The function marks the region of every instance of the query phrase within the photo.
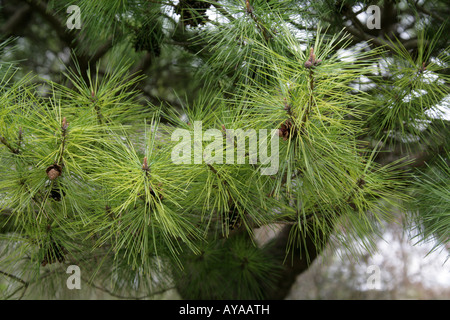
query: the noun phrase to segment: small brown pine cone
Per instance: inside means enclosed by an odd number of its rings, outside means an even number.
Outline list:
[[[48,176],[50,180],[54,180],[60,176],[62,171],[60,166],[56,164],[55,164],[51,166],[49,166],[46,170],[47,176]]]
[[[308,68],[312,68],[310,67],[314,64],[309,60],[308,59],[305,63],[305,67]]]
[[[282,136],[284,140],[287,140],[291,135],[292,127],[293,127],[291,122],[289,121],[291,120],[286,120],[285,123],[281,124],[280,128],[278,130],[278,134],[281,138]]]
[[[60,174],[56,169],[52,169],[48,171],[47,174],[50,180],[53,180],[57,178]]]

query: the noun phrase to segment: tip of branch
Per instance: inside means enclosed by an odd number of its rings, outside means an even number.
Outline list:
[[[249,0],[246,0],[246,9],[247,13],[251,14],[253,11],[253,9],[251,5],[250,4]]]
[[[66,120],[66,117],[64,117],[62,121],[62,127],[61,125],[63,131],[67,130],[67,129],[69,125]]]
[[[312,46],[310,49],[309,59],[304,64],[306,68],[311,68],[311,67],[319,65],[322,61],[321,59],[317,59],[316,61],[316,55],[314,53],[314,49]]]
[[[310,49],[310,60],[313,61],[315,57],[314,53],[314,49],[312,46]]]
[[[142,170],[147,171],[149,170],[148,164],[147,157],[144,157],[143,161]]]

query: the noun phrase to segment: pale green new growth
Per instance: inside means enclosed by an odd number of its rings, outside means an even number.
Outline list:
[[[411,217],[421,236],[436,236],[439,245],[448,244],[449,218],[448,122],[429,116],[449,95],[449,47],[443,47],[436,53],[443,28],[432,38],[420,31],[414,53],[395,37],[374,46],[368,38],[356,45],[350,28],[339,30],[318,21],[334,10],[344,10],[321,0],[298,8],[297,1],[252,1],[253,8],[246,7],[243,0],[206,1],[217,18],[208,22],[200,8],[196,20],[186,13],[183,25],[173,13],[177,8],[173,1],[83,1],[77,1],[84,15],[84,35],[76,50],[88,50],[92,44],[105,39],[114,45],[114,53],[94,65],[79,63],[73,50],[72,67],[64,71],[65,81],[46,81],[40,88],[31,76],[17,79],[15,63],[0,62],[0,273],[27,279],[25,290],[61,292],[56,283],[64,280],[67,263],[82,267],[83,281],[119,297],[145,298],[175,287],[183,297],[194,299],[257,299],[273,298],[288,267],[299,262],[308,266],[333,236],[351,254],[356,251],[353,240],[371,253],[383,222],[393,219],[392,211],[415,212]],[[161,89],[142,86],[145,77],[124,56],[135,59],[147,40],[152,43],[143,57],[153,62],[171,46],[191,53],[190,68],[195,65],[197,91],[185,94],[172,93],[172,103],[142,99],[141,92]],[[251,163],[247,143],[244,163],[226,163],[227,129],[278,132],[277,171],[272,175],[260,174],[266,163]],[[203,132],[210,128],[222,132],[223,163],[195,162],[196,156],[192,151],[192,163],[175,164],[171,155],[179,142],[172,139],[173,132],[183,128],[193,139],[195,122],[201,122]],[[436,165],[422,171],[414,171],[430,159],[416,156],[426,145],[444,155]],[[287,229],[287,239],[276,236],[263,244],[254,235],[259,228]],[[198,147],[192,139],[191,150],[205,150],[212,142],[203,140]],[[157,39],[140,39],[145,25]],[[48,8],[63,10],[66,3],[51,1]],[[4,292],[4,298],[18,297],[14,286]],[[181,64],[185,55],[172,63]],[[397,152],[393,158],[383,155]],[[314,28],[305,22],[314,21]]]

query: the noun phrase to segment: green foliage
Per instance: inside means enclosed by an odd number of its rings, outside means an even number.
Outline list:
[[[380,97],[371,109],[372,113],[367,119],[375,137],[388,139],[392,143],[401,140],[406,141],[417,138],[424,139],[424,128],[434,125],[427,125],[433,118],[436,112],[436,108],[449,93],[448,85],[449,76],[443,72],[449,64],[448,47],[442,49],[436,56],[431,57],[437,42],[441,37],[442,28],[429,39],[429,45],[424,45],[425,36],[423,31],[419,33],[418,38],[419,44],[417,52],[409,52],[399,40],[392,40],[391,45],[394,55],[383,59],[381,79],[375,81],[380,89],[379,91]],[[438,138],[440,134],[435,129],[430,128],[434,133],[433,137]]]
[[[411,210],[414,210],[413,222],[417,229],[418,233],[416,237],[420,241],[426,241],[432,238],[437,239],[435,249],[449,242],[450,228],[450,169],[448,160],[449,153],[445,158],[441,157],[436,160],[436,165],[430,166],[425,172],[418,172],[414,184],[414,200],[411,206]]]
[[[190,255],[186,256],[182,256],[187,269],[183,272],[176,270],[174,277],[180,293],[192,299],[260,299],[264,298],[268,287],[273,286],[276,279],[272,273],[279,271],[281,266],[274,263],[272,257],[263,250],[259,250],[246,234],[240,234],[228,239],[223,239],[219,241],[206,243],[200,246],[200,254],[194,256]],[[192,275],[188,280],[186,277],[186,273]],[[204,281],[206,277],[209,281]]]
[[[417,28],[417,47],[411,51],[401,39],[385,34],[374,48],[370,41],[356,41],[349,28],[338,28],[353,9],[361,11],[366,2],[346,1],[290,1],[167,1],[82,1],[78,3],[83,14],[83,33],[73,36],[72,67],[65,70],[63,81],[46,80],[41,87],[34,77],[17,77],[16,64],[0,62],[0,272],[18,285],[2,290],[5,298],[16,297],[23,283],[23,290],[61,292],[50,279],[61,280],[65,263],[80,265],[87,282],[120,297],[127,295],[149,297],[163,289],[176,288],[183,297],[194,299],[263,299],[271,296],[291,256],[307,266],[333,235],[352,253],[355,238],[370,252],[381,221],[391,219],[393,209],[418,211],[416,223],[423,236],[436,236],[440,245],[448,243],[449,219],[447,122],[429,115],[449,97],[449,47],[441,43],[445,25],[431,38],[425,29]],[[200,164],[192,153],[190,163],[174,164],[171,152],[181,143],[171,138],[179,128],[194,138],[196,122],[201,121],[203,131],[215,128],[221,135],[213,140],[224,148],[213,152],[225,155],[230,138],[226,130],[265,131],[279,140],[276,174],[260,174],[265,165],[261,158],[253,164],[251,152],[245,152],[243,163],[213,163],[202,152]],[[138,58],[158,66],[165,58],[186,65],[188,86],[197,87],[194,92],[171,93],[173,100],[153,96],[160,89],[147,84],[143,71],[132,64]],[[280,258],[269,244],[257,245],[254,229],[282,225],[291,228]],[[415,151],[426,148],[447,152],[446,156],[427,170],[413,171]],[[114,47],[102,61],[85,59],[88,51],[101,40]],[[56,13],[65,10],[67,1],[51,1],[48,7]],[[386,160],[382,157],[400,144],[402,155]],[[211,141],[201,141],[202,150],[211,148]],[[195,148],[197,142],[188,141],[185,146]],[[206,10],[217,16],[212,21]],[[5,41],[0,49],[11,45]]]

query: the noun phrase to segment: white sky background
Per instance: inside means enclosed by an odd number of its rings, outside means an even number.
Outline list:
[[[450,289],[450,261],[447,261],[449,252],[443,247],[432,251],[435,242],[431,241],[422,243],[418,245],[414,245],[414,241],[410,240],[408,236],[399,239],[397,235],[392,232],[386,232],[384,235],[384,240],[379,241],[378,245],[379,253],[375,254],[368,262],[380,266],[387,261],[391,261],[391,265],[396,265],[402,268],[404,263],[406,263],[407,276],[409,281],[422,283],[426,288],[445,288]],[[406,251],[407,254],[405,259],[402,259],[402,250]],[[382,278],[383,270],[381,266],[380,274]],[[395,285],[395,280],[393,280],[391,285]]]
[[[298,277],[287,299],[319,299],[324,296],[328,299],[341,298],[339,291],[341,287],[347,292],[349,287],[357,291],[370,293],[370,291],[386,292],[387,297],[402,299],[410,295],[414,296],[414,289],[420,290],[422,288],[434,292],[434,298],[447,299],[450,295],[450,265],[448,249],[442,248],[432,251],[434,245],[433,241],[426,243],[416,244],[395,225],[389,225],[383,235],[381,239],[377,241],[377,252],[373,253],[369,258],[365,257],[364,250],[360,252],[360,256],[348,256],[348,252],[343,249],[338,249],[334,251],[327,249],[326,254],[316,259],[312,267]],[[374,288],[370,287],[373,283],[371,279],[376,268],[379,278],[379,284]],[[425,300],[429,293],[419,295]],[[393,292],[395,296],[389,296]]]

